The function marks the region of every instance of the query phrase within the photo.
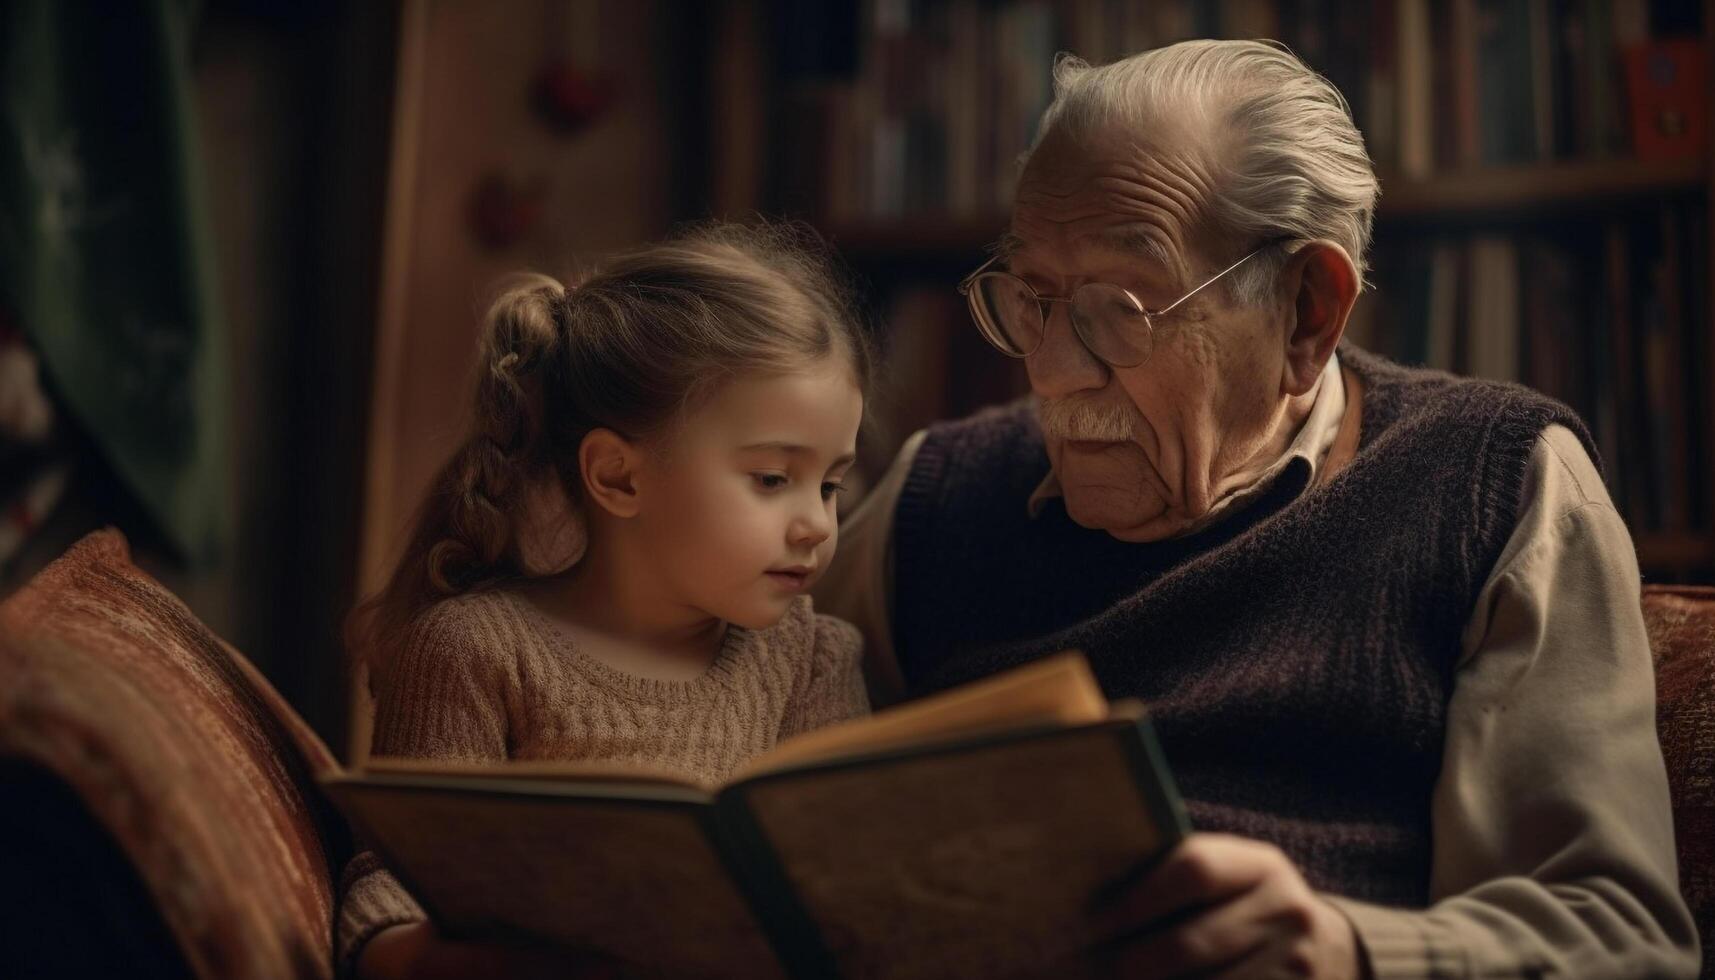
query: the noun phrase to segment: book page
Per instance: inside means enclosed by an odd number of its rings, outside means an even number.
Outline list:
[[[393,757],[370,757],[356,778],[366,775],[442,776],[457,779],[560,781],[579,780],[676,786],[706,790],[711,788],[685,773],[662,766],[600,760],[540,760],[485,762],[481,763]]]
[[[564,796],[381,786],[354,781],[334,781],[329,786],[398,875],[448,934],[459,938],[528,938],[605,952],[626,963],[644,966],[641,975],[716,977],[778,977],[784,975],[758,924],[700,826],[705,805],[581,800]]]
[[[955,752],[935,753],[765,777],[738,790],[780,861],[786,878],[820,931],[842,977],[896,978],[997,977],[1043,969],[1094,941],[1085,915],[1096,892],[1159,855],[1182,835],[1182,818],[1158,816],[1140,789],[1126,723],[1118,722],[1089,728],[1017,738]]]
[[[1053,724],[1069,726],[1100,721],[1108,716],[1108,704],[1081,653],[1067,652],[869,716],[793,737],[753,760],[730,779],[729,784],[760,774],[834,758],[968,734]]]

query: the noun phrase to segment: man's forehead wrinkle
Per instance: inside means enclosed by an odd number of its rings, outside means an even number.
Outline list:
[[[1020,183],[1015,195],[1015,210],[1040,210],[1048,214],[1061,210],[1078,196],[1078,187],[1076,183],[1070,183],[1058,188],[1040,175],[1032,175]]]
[[[1119,168],[1097,180],[1109,196],[1116,211],[1122,210],[1127,202],[1145,204],[1168,215],[1167,229],[1175,252],[1182,254],[1185,234],[1197,226],[1210,188],[1207,178],[1192,156],[1143,158],[1145,163]]]
[[[1036,235],[1071,236],[1107,249],[1145,255],[1160,262],[1168,274],[1181,281],[1189,275],[1186,259],[1188,235],[1198,227],[1209,185],[1200,154],[1193,151],[1170,151],[1138,141],[1108,144],[1092,152],[1061,152],[1033,167],[1020,184],[1015,199],[1015,246]]]
[[[1136,238],[1140,231],[1152,240],[1166,239],[1165,243],[1175,254],[1182,250],[1183,230],[1191,225],[1194,208],[1192,203],[1177,198],[1165,188],[1159,191],[1147,180],[1133,182],[1107,177],[1101,198],[1105,209],[1109,214],[1136,219],[1137,225],[1128,225],[1129,237]]]

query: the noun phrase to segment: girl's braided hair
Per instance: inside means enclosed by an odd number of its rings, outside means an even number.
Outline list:
[[[381,670],[414,619],[435,601],[533,572],[528,537],[552,532],[531,523],[532,504],[545,487],[571,504],[569,520],[580,521],[579,446],[589,431],[604,427],[629,438],[647,438],[663,430],[728,378],[786,371],[829,357],[844,358],[860,391],[868,391],[872,359],[866,337],[852,315],[848,292],[815,234],[796,226],[716,223],[619,257],[571,288],[544,274],[520,275],[492,302],[481,333],[474,407],[469,435],[431,484],[403,553],[383,589],[356,607],[346,625],[352,654]]]

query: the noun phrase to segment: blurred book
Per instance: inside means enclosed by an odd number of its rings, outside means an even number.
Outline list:
[[[1623,49],[1633,150],[1639,159],[1665,159],[1703,156],[1707,149],[1708,113],[1705,48],[1701,39],[1685,38],[1638,42]]]

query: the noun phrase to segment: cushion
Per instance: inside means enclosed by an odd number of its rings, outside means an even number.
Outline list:
[[[1715,947],[1715,587],[1651,586],[1644,588],[1643,608],[1656,666],[1658,730],[1667,767],[1674,814],[1681,889],[1691,907],[1707,956]]]
[[[330,752],[245,659],[211,632],[171,593],[132,564],[126,540],[111,528],[83,539],[0,607],[0,763],[60,779],[128,859],[194,975],[208,978],[329,977],[332,973],[333,874],[350,852],[343,825],[314,788],[313,773],[334,763]]]

